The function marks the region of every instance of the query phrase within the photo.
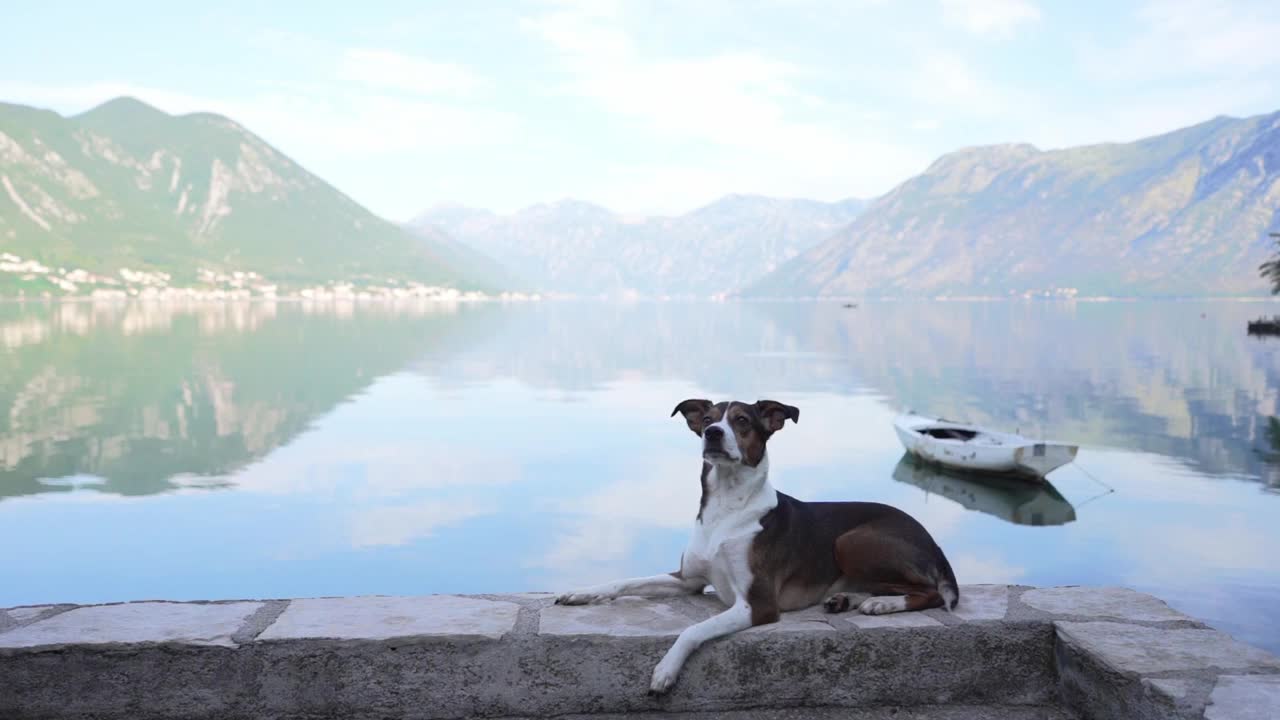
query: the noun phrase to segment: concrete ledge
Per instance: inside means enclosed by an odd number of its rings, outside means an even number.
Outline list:
[[[82,607],[61,605],[0,610],[0,719],[23,720],[38,718],[165,718],[394,718],[529,717],[649,712],[722,713],[716,717],[788,717],[786,709],[804,707],[849,717],[950,718],[980,717],[1213,718],[1280,717],[1280,659],[1238,643],[1148,596],[1118,588],[1029,588],[1018,586],[966,586],[957,612],[932,611],[885,616],[827,615],[815,609],[785,614],[781,622],[714,641],[692,657],[671,695],[656,699],[646,693],[650,672],[680,630],[719,611],[714,595],[652,601],[628,598],[597,606],[555,607],[550,595],[381,597],[203,603],[146,602]]]

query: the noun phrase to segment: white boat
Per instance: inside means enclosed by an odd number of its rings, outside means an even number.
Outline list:
[[[925,461],[972,472],[1001,473],[1042,479],[1052,471],[1074,460],[1079,446],[1060,443],[1033,440],[1014,434],[995,431],[968,424],[910,414],[895,418],[894,428],[905,449]]]

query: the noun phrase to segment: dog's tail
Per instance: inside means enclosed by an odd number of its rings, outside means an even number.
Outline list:
[[[938,587],[939,592],[942,596],[944,600],[944,608],[949,612],[957,606],[959,599],[959,590],[953,581],[948,580],[942,582]]]
[[[960,598],[959,588],[953,571],[947,559],[939,549],[939,553],[941,577],[935,583],[939,593],[944,599],[944,608],[948,611],[954,610],[958,603]]]

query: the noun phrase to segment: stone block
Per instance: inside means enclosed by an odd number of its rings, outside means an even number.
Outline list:
[[[1087,616],[1135,621],[1189,621],[1193,619],[1170,608],[1157,598],[1125,588],[1115,587],[1058,587],[1028,590],[1020,598],[1025,605],[1056,615]]]
[[[56,606],[50,605],[44,606],[30,606],[7,609],[7,613],[11,618],[20,623],[33,619],[42,613]]]
[[[1261,650],[1235,641],[1224,633],[1209,629],[1156,628],[1111,622],[1059,622],[1055,623],[1060,640],[1075,646],[1116,671],[1140,675],[1214,668],[1233,669],[1256,667],[1280,670],[1280,659]]]
[[[4,634],[0,636],[0,649],[34,648],[47,646],[164,643],[232,646],[231,636],[262,604],[256,602],[200,603],[138,602],[126,604],[80,607]]]
[[[543,635],[605,635],[619,637],[674,637],[690,625],[723,611],[726,607],[713,597],[677,598],[662,600],[649,600],[629,597],[598,604],[572,606],[554,605],[541,609],[539,633]]]
[[[300,639],[373,640],[427,636],[497,639],[513,629],[520,607],[513,603],[445,595],[417,597],[389,597],[375,596],[294,600],[279,617],[258,636],[259,641],[296,640]]]
[[[1280,676],[1274,675],[1221,676],[1212,692],[1204,716],[1206,720],[1274,720],[1280,717]]]
[[[960,587],[960,599],[956,607],[952,612],[955,616],[968,621],[986,621],[1003,619],[1007,615],[1009,599],[1009,587],[1004,585],[969,585]]]

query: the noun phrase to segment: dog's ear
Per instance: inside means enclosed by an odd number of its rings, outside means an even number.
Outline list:
[[[701,436],[703,424],[702,419],[713,405],[711,401],[704,399],[688,399],[679,403],[671,413],[672,418],[678,413],[683,414],[690,429],[696,434]]]
[[[786,419],[790,419],[798,424],[799,408],[770,400],[761,400],[754,404],[754,410],[767,429],[772,433],[782,430]]]

